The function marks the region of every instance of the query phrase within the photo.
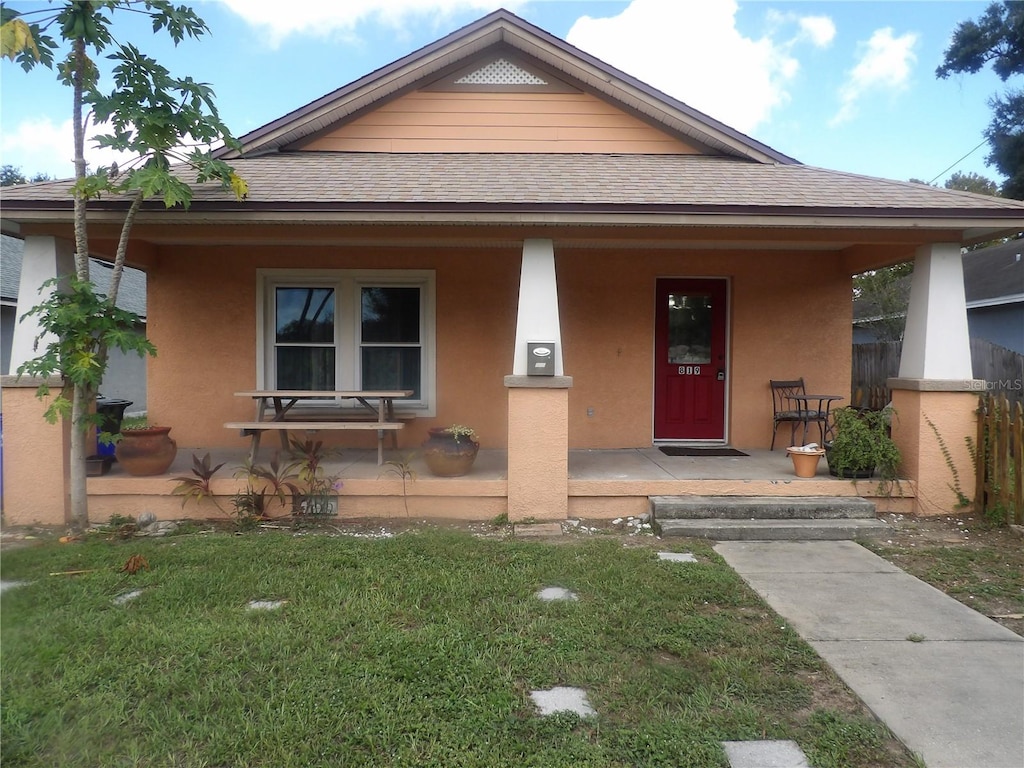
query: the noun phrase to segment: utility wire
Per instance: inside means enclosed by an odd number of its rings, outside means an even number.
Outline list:
[[[974,148],[941,172],[928,183],[929,185],[934,183],[939,178],[952,169],[987,143],[989,142],[986,138]]]

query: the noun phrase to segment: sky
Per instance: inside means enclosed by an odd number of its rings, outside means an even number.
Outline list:
[[[176,47],[130,15],[114,23],[115,37],[134,43],[178,76],[189,75],[214,87],[222,119],[239,137],[450,33],[500,7],[720,121],[808,165],[898,180],[916,179],[941,184],[954,172],[977,173],[999,182],[1003,178],[984,162],[989,150],[982,134],[990,119],[989,98],[1007,87],[991,70],[939,80],[934,75],[957,23],[982,16],[987,0],[435,0],[191,0],[212,31],[211,35]],[[38,67],[28,74],[6,59],[0,65],[0,164],[17,166],[28,176],[42,172],[60,178],[72,176],[71,94],[49,69]],[[13,0],[4,4],[23,12],[47,9],[47,2]],[[93,167],[110,163],[109,154],[86,150]]]

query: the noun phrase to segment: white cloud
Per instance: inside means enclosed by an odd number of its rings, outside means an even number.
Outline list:
[[[755,40],[740,33],[736,26],[737,0],[692,0],[635,0],[618,16],[603,18],[581,17],[566,36],[570,43],[726,124],[748,134],[771,117],[772,111],[789,100],[787,86],[799,71],[799,62],[792,54],[793,47],[804,38],[819,46],[828,44],[835,31],[831,21],[824,17],[768,16],[771,26],[796,23],[801,31],[787,41],[779,42],[767,35]]]
[[[836,34],[836,29],[834,24],[829,17],[817,16],[809,16],[798,19],[798,24],[802,32],[816,47],[823,48],[831,44]]]
[[[42,173],[60,179],[74,177],[73,127],[70,119],[58,124],[53,122],[48,116],[23,120],[10,129],[6,124],[0,135],[0,163],[18,167],[27,178]],[[130,154],[93,146],[90,137],[107,131],[106,127],[92,125],[86,129],[85,158],[90,171],[117,162],[123,170],[135,156]]]
[[[0,137],[0,154],[3,164],[17,166],[25,176],[30,177],[42,173],[59,178],[73,177],[73,138],[72,123],[70,119],[57,125],[47,117],[22,120],[12,128],[5,124]]]
[[[894,38],[892,28],[886,27],[875,31],[868,42],[859,44],[862,51],[860,59],[849,73],[848,79],[840,91],[841,107],[829,124],[837,125],[851,119],[857,114],[857,105],[864,96],[875,91],[899,92],[906,88],[911,74],[911,69],[916,60],[914,50],[918,37],[915,33],[907,33]]]
[[[380,22],[396,30],[400,30],[411,19],[420,24],[428,20],[436,25],[457,12],[470,11],[488,12],[502,7],[515,8],[522,0],[502,3],[498,0],[358,0],[307,0],[289,3],[285,8],[276,0],[223,0],[225,5],[251,25],[268,31],[271,46],[276,47],[290,35],[308,34],[319,37],[328,37],[334,35],[353,36],[357,25],[370,21]]]

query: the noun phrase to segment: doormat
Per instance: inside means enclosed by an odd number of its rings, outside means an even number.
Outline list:
[[[733,448],[723,448],[675,446],[659,446],[660,450],[665,454],[669,456],[715,457],[738,456],[747,456],[750,455]]]

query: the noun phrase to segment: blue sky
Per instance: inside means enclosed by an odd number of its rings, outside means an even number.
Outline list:
[[[175,48],[137,22],[115,24],[115,34],[138,45],[178,75],[190,75],[214,86],[223,119],[237,136],[245,134],[502,6],[528,21],[731,126],[807,164],[880,177],[943,182],[953,171],[974,172],[1002,181],[986,164],[982,133],[990,118],[988,98],[1006,87],[991,71],[939,80],[934,75],[957,22],[980,17],[989,2],[951,0],[789,0],[505,0],[237,0],[202,0],[193,3],[213,31],[211,36]],[[48,69],[38,68],[28,75],[6,59],[0,66],[0,163],[18,166],[27,174],[71,175],[70,94]],[[45,2],[7,2],[21,11],[46,8]],[[92,152],[90,161],[97,166],[110,159]]]

